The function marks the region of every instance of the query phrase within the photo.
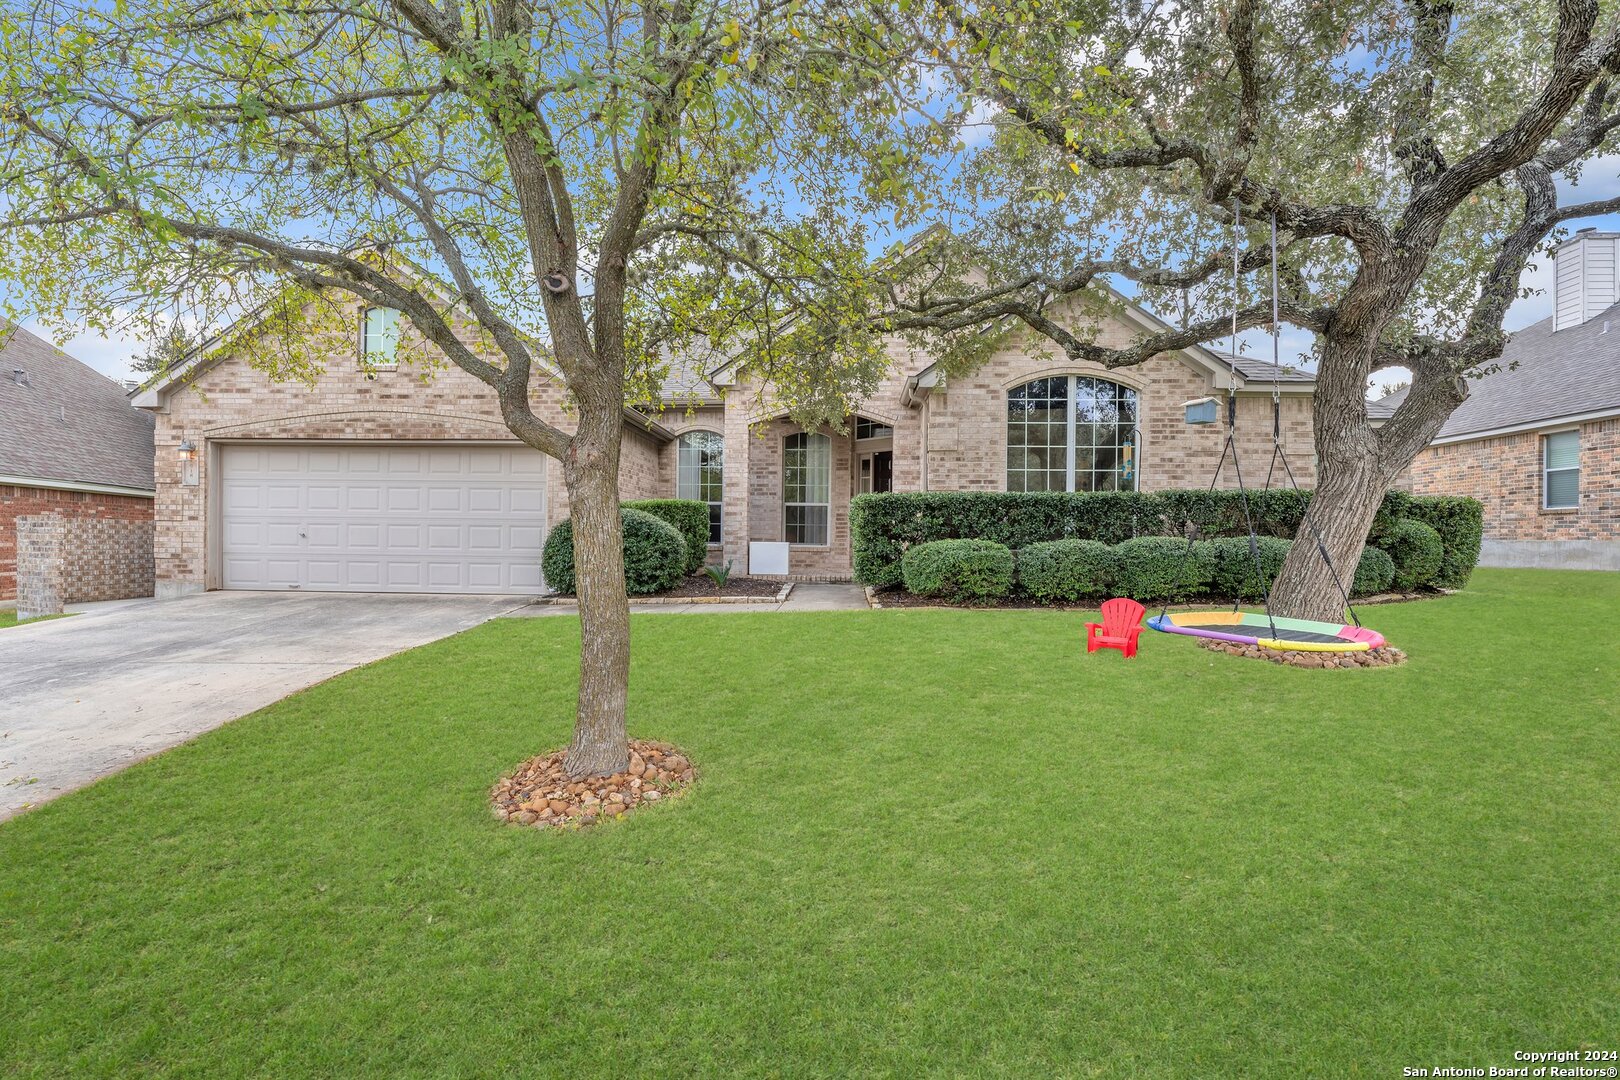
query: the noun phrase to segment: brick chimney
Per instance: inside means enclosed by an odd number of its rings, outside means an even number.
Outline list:
[[[1620,300],[1620,232],[1599,232],[1588,226],[1554,249],[1554,332],[1577,326],[1599,315]]]

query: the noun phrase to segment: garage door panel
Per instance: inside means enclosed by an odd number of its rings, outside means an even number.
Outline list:
[[[377,591],[536,592],[544,590],[538,562],[545,534],[545,459],[532,450],[497,447],[301,447],[227,446],[222,457],[221,496],[222,584],[227,588]]]

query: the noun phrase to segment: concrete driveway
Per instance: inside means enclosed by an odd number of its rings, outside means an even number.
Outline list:
[[[528,597],[217,592],[168,601],[148,601],[0,631],[0,820],[73,789],[346,670],[461,631],[528,602]]]

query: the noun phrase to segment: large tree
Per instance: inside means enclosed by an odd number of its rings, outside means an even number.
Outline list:
[[[361,302],[400,309],[423,341],[423,362],[452,363],[485,383],[517,438],[561,462],[572,511],[583,638],[577,720],[566,768],[578,777],[625,767],[629,624],[621,555],[618,474],[625,405],[651,399],[667,357],[695,347],[745,350],[777,381],[807,424],[840,416],[882,361],[855,316],[866,307],[864,219],[905,197],[908,153],[887,132],[901,96],[882,89],[897,74],[856,11],[833,0],[563,0],[319,0],[20,0],[0,9],[1,272],[33,313],[103,326],[217,326],[260,304],[287,328],[313,331]],[[279,376],[319,377],[323,356],[302,346],[320,335],[288,333],[254,359]],[[561,372],[574,430],[536,413],[531,394],[544,366]],[[476,328],[476,344],[456,332],[464,318]],[[252,353],[251,334],[229,340]]]
[[[1593,0],[1444,2],[1394,0],[1177,3],[1145,0],[1017,0],[996,4],[918,0],[881,16],[912,38],[961,113],[995,133],[965,164],[952,194],[963,227],[895,297],[887,325],[934,335],[970,363],[987,324],[1028,326],[1068,357],[1118,367],[1232,333],[1271,321],[1269,228],[1276,218],[1281,320],[1313,334],[1317,379],[1314,413],[1319,479],[1310,514],[1341,576],[1353,570],[1382,495],[1467,395],[1468,377],[1490,371],[1504,346],[1503,320],[1530,258],[1568,222],[1620,209],[1620,198],[1581,199],[1574,186],[1584,165],[1615,149],[1620,113],[1613,77],[1620,68],[1620,18]],[[1186,323],[1114,350],[1053,311],[1112,276],[1134,282],[1141,297]],[[1312,542],[1295,544],[1274,587],[1273,605],[1282,615],[1341,618],[1342,596]],[[1392,418],[1377,429],[1370,423],[1364,394],[1373,373],[1396,367],[1411,369],[1411,392]],[[1232,285],[1234,249],[1242,275]]]

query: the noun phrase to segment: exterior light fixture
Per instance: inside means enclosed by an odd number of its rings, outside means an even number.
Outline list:
[[[189,438],[183,438],[178,448],[179,459],[183,462],[190,462],[196,459],[196,448]]]

